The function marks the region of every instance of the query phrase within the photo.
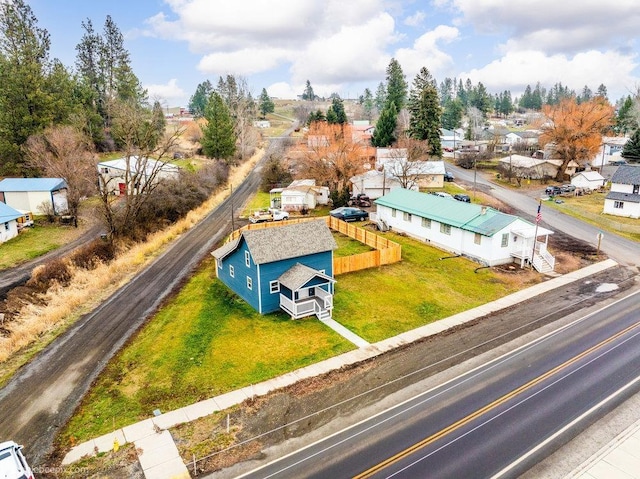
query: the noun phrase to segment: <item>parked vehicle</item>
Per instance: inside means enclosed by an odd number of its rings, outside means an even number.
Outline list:
[[[471,202],[471,197],[470,199],[469,195],[463,194],[457,194],[453,195],[453,198],[459,201],[469,203]]]
[[[17,219],[17,226],[19,230],[26,227],[33,227],[34,225],[33,213],[29,211],[21,211],[22,214],[23,212],[23,216]]]
[[[545,194],[550,195],[548,196],[553,196],[561,194],[562,192],[561,188],[557,186],[547,186],[545,190]]]
[[[289,213],[285,211],[273,208],[268,209],[270,210],[264,211],[257,211],[248,218],[251,223],[259,223],[273,221],[281,221],[289,219]]]
[[[453,174],[447,171],[446,171],[444,175],[444,181],[449,182],[455,181],[454,180],[455,178]]]
[[[369,213],[359,208],[351,207],[340,207],[330,211],[331,216],[346,222],[355,221],[363,221],[369,219]]]
[[[34,475],[25,458],[21,450],[23,447],[12,441],[7,441],[0,443],[0,477],[10,479],[34,479]]]
[[[568,193],[573,192],[577,189],[576,188],[574,185],[570,184],[564,184],[566,185],[562,185],[560,188],[563,193]]]
[[[370,198],[366,195],[362,193],[359,194],[355,196],[354,196],[349,199],[348,204],[350,206],[365,207],[369,207],[371,206],[371,202]]]
[[[429,192],[429,194],[445,198],[453,198],[453,196],[448,193],[444,192],[439,192],[439,191],[437,192]]]

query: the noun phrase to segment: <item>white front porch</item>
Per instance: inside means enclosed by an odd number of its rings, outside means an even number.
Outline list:
[[[528,261],[538,272],[545,273],[553,272],[555,265],[555,257],[548,252],[548,236],[554,232],[541,227],[533,227],[524,230],[514,231],[513,234],[520,240],[513,243],[517,246],[512,249],[511,254],[514,258],[520,259],[520,263],[521,269]]]
[[[333,295],[319,286],[302,288],[294,292],[295,299],[292,300],[282,293],[280,295],[280,307],[290,315],[294,319],[315,315],[321,320],[331,318],[331,314],[333,307]]]

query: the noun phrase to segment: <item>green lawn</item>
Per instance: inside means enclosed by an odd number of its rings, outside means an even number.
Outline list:
[[[473,272],[479,265],[463,258],[440,259],[452,255],[408,238],[391,233],[381,234],[402,245],[402,261],[388,266],[342,275],[337,278],[334,317],[342,324],[369,342],[376,342],[454,314],[491,301],[515,291],[517,287],[492,271],[485,269]]]
[[[353,345],[312,317],[294,321],[282,313],[261,316],[227,289],[214,275],[212,261],[208,261],[192,278],[182,290],[109,364],[65,430],[63,440],[71,443],[88,439],[151,416],[153,410],[167,411],[207,398],[265,380],[353,349]],[[337,276],[334,318],[372,343],[503,296],[517,288],[489,270],[474,271],[478,265],[462,258],[440,260],[449,254],[410,239],[388,233],[389,238],[403,245],[403,261],[393,265]],[[357,253],[369,248],[363,245],[354,245],[351,239],[338,235],[339,255],[348,252]]]
[[[64,226],[48,224],[44,224],[37,222],[35,227],[23,229],[18,236],[6,242],[0,244],[0,269],[12,267],[43,255],[75,239],[82,231],[71,226]]]
[[[214,261],[208,261],[175,298],[109,364],[66,429],[65,437],[68,441],[89,439],[151,416],[156,407],[165,412],[197,401],[259,382],[353,349],[353,345],[313,318],[293,321],[283,313],[261,316],[246,303],[230,293],[226,287],[214,277]]]
[[[618,224],[640,227],[640,222],[636,219],[607,215],[603,214],[604,200],[609,192],[595,192],[589,195],[560,197],[561,203],[556,203],[552,201],[543,202],[545,206],[551,207],[598,227],[604,231],[610,231],[634,241],[640,241],[640,233],[626,232],[617,227]]]

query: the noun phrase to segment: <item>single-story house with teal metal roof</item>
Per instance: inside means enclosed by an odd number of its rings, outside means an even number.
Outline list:
[[[31,212],[35,214],[46,214],[50,211],[57,215],[61,215],[67,213],[68,209],[67,196],[67,186],[66,181],[62,178],[5,178],[0,183],[0,200],[17,210],[21,212]]]
[[[540,271],[547,272],[553,270],[555,260],[547,251],[548,236],[554,232],[523,220],[516,216],[503,213],[490,207],[458,201],[454,199],[403,189],[396,189],[376,200],[376,220],[385,223],[389,228],[458,255],[464,256],[488,266],[510,263],[519,260],[522,266],[533,259],[533,266]]]
[[[285,222],[264,229],[244,230],[239,237],[226,243],[212,253],[216,261],[216,274],[220,280],[261,314],[265,314],[282,309],[294,319],[315,315],[320,319],[330,318],[333,307],[333,295],[335,281],[333,277],[333,251],[338,247],[325,221],[316,220],[291,224]]]
[[[2,202],[0,202],[0,244],[18,235],[18,219],[22,217],[23,214]]]

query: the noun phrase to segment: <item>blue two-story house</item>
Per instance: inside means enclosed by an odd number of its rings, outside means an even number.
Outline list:
[[[260,313],[265,314],[282,309],[294,319],[315,315],[321,319],[330,318],[333,307],[333,296],[335,280],[333,278],[333,251],[338,247],[324,219],[292,224],[287,224],[261,229],[243,231],[238,238],[227,243],[212,253],[216,261],[216,272],[219,279]]]

